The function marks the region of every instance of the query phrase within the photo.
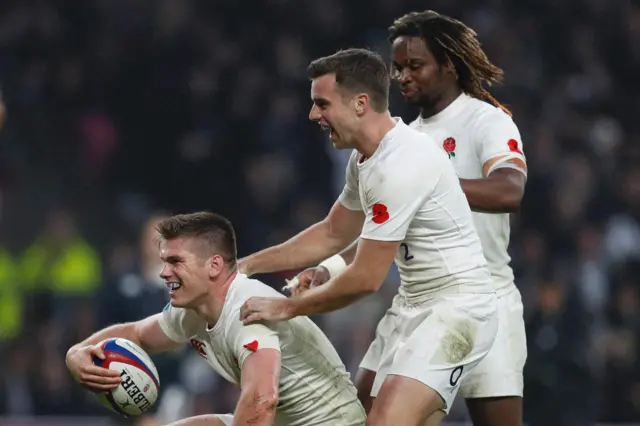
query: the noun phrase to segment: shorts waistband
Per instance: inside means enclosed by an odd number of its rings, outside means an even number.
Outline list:
[[[409,299],[406,295],[398,294],[394,297],[393,302],[395,304],[409,307],[414,306],[419,306],[432,300],[438,297],[451,295],[464,294],[497,294],[490,282],[485,285],[481,285],[475,284],[471,285],[467,284],[459,284],[453,285],[416,297]]]

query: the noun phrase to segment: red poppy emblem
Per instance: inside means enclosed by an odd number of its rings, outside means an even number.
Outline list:
[[[243,347],[252,351],[252,352],[256,352],[258,349],[258,341],[256,340],[253,341],[244,345],[243,346]]]
[[[518,142],[514,139],[510,139],[507,143],[509,147],[510,151],[520,153],[518,154],[522,154],[522,152],[518,147]]]
[[[455,157],[456,142],[454,138],[453,137],[449,137],[443,141],[443,148],[447,153],[449,156],[449,158]]]
[[[377,204],[374,204],[372,209],[373,215],[373,222],[377,224],[381,224],[385,222],[389,219],[389,215],[387,207],[383,204],[379,203],[375,203]]]

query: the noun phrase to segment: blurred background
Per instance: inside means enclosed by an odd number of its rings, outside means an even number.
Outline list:
[[[160,311],[167,300],[153,239],[153,226],[163,215],[206,209],[226,215],[236,224],[241,256],[279,242],[323,218],[341,188],[348,152],[335,152],[319,129],[306,119],[311,104],[305,70],[310,59],[352,46],[373,48],[388,58],[386,29],[395,18],[409,11],[429,8],[459,18],[474,28],[492,60],[506,70],[506,85],[492,89],[494,96],[512,108],[523,138],[530,171],[523,209],[513,217],[511,251],[517,284],[525,301],[529,356],[525,372],[525,416],[530,425],[579,425],[640,422],[640,119],[640,3],[632,0],[375,0],[254,0],[243,2],[201,0],[1,0],[0,5],[0,83],[2,94],[0,145],[0,426],[134,425],[112,416],[69,378],[64,363],[66,348],[107,324],[135,320]],[[213,373],[193,349],[155,357],[162,381],[162,395],[152,416],[137,421],[137,426],[157,426],[192,414],[232,412],[238,392]],[[382,292],[342,311],[316,319],[336,346],[349,370],[354,373],[399,282],[392,270]],[[392,112],[410,122],[415,116],[393,89]],[[297,270],[261,278],[278,289]],[[465,406],[460,400],[448,420],[466,422]]]

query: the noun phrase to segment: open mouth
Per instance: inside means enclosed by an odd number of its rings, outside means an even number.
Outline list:
[[[181,288],[182,284],[181,282],[177,281],[171,281],[166,283],[170,295],[174,294],[177,290]]]
[[[329,137],[331,139],[334,134],[335,136],[335,133],[333,129],[330,125],[321,123],[320,125],[322,129]]]

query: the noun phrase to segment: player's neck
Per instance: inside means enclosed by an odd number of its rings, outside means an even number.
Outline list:
[[[237,274],[237,269],[219,277],[211,285],[211,289],[209,293],[203,301],[195,310],[199,316],[207,322],[208,327],[213,327],[219,319],[223,311],[225,300],[231,285]]]
[[[444,91],[442,95],[436,102],[430,105],[422,105],[420,108],[420,116],[424,119],[429,118],[441,112],[454,102],[462,93],[462,91],[460,87],[456,85],[452,85],[449,89]]]
[[[359,134],[356,136],[355,145],[356,150],[366,158],[370,158],[374,153],[380,144],[385,135],[395,127],[396,122],[392,117],[389,111],[384,112],[386,113],[376,114],[371,116],[368,123],[364,123]]]

